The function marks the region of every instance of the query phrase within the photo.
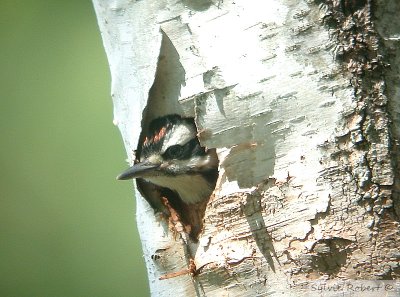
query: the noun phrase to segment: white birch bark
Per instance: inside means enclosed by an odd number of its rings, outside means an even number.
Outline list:
[[[398,227],[398,182],[399,96],[399,23],[384,22],[384,16],[400,7],[395,1],[376,1],[377,25],[369,19],[370,1],[328,1],[324,4],[309,0],[241,0],[231,1],[203,0],[111,1],[93,0],[112,75],[112,96],[114,104],[114,122],[120,129],[130,164],[134,159],[142,124],[160,115],[175,113],[195,117],[202,145],[217,149],[220,162],[220,172],[216,190],[207,207],[199,243],[187,245],[173,234],[136,190],[137,218],[152,296],[308,296],[297,286],[311,280],[332,278],[357,279],[397,278],[400,273],[399,262],[400,256]],[[159,281],[160,276],[188,268],[188,254],[193,255],[198,274],[193,277],[187,275]],[[367,49],[367,60],[360,59],[359,39],[352,42],[346,32],[355,33],[367,43],[377,41],[376,51]],[[339,21],[339,29],[330,26],[329,20]],[[353,30],[361,22],[361,33]],[[384,67],[386,63],[395,63],[391,69]],[[348,26],[348,31],[341,30],[342,26]],[[343,7],[342,19],[338,12]]]

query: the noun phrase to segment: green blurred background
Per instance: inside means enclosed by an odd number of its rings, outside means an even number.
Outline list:
[[[135,219],[135,203],[132,192],[132,183],[117,182],[114,177],[127,166],[125,152],[119,132],[112,124],[112,104],[110,96],[110,75],[92,3],[86,0],[40,0],[32,1],[0,0],[0,36],[1,40],[0,61],[1,88],[0,109],[1,154],[0,205],[0,297],[70,297],[87,296],[101,297],[148,296],[148,286]]]

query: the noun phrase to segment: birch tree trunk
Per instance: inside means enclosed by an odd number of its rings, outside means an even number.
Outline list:
[[[181,0],[104,1],[93,0],[112,75],[112,96],[114,104],[114,122],[120,129],[130,164],[134,159],[142,127],[157,116],[175,113],[195,118],[201,144],[209,148],[216,148],[220,162],[217,186],[206,208],[202,232],[197,243],[172,233],[166,220],[156,214],[143,197],[147,189],[136,190],[137,218],[152,296],[309,296],[304,286],[315,280],[340,279],[398,279],[400,275],[399,195],[400,83],[400,39],[399,0],[253,0]],[[165,277],[187,270],[191,257],[195,264],[191,275]]]

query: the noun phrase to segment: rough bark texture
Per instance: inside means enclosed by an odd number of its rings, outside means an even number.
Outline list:
[[[116,123],[120,128],[131,163],[133,159],[141,129],[146,129],[148,122],[157,116],[174,113],[195,117],[201,143],[210,148],[216,148],[220,161],[220,171],[216,189],[206,208],[203,229],[198,242],[191,242],[182,232],[178,235],[170,231],[165,220],[154,213],[141,195],[158,195],[142,187],[141,193],[137,192],[139,226],[152,294],[156,296],[221,296],[308,295],[300,287],[311,280],[330,279],[398,279],[400,275],[399,193],[400,85],[400,55],[399,44],[400,22],[397,17],[400,6],[397,1],[337,0],[315,1],[287,0],[229,1],[95,1],[95,6],[112,73]],[[160,280],[160,276],[186,270],[190,263],[194,276],[181,276]]]
[[[391,279],[399,278],[399,231],[398,218],[393,203],[398,199],[394,184],[398,170],[396,124],[390,117],[388,99],[393,106],[397,104],[398,99],[392,92],[392,97],[388,97],[387,88],[396,87],[386,80],[390,63],[389,49],[384,44],[384,39],[377,33],[373,12],[378,12],[387,4],[368,1],[327,1],[324,6],[328,9],[325,22],[331,29],[332,35],[337,41],[336,59],[346,68],[354,94],[353,106],[345,111],[340,129],[337,129],[335,141],[326,146],[331,152],[323,175],[335,189],[331,194],[330,212],[316,222],[324,231],[324,239],[328,236],[333,238],[328,244],[339,245],[343,250],[337,270],[337,276],[353,279],[359,278],[364,279],[374,278]],[[335,231],[332,222],[340,224],[340,230]],[[317,257],[323,260],[326,256],[333,256],[328,253]],[[333,227],[330,232],[328,227]]]

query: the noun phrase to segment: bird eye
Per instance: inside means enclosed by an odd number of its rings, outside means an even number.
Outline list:
[[[174,159],[179,158],[182,154],[184,150],[183,146],[179,145],[173,145],[167,149],[165,153],[165,157],[169,159]]]

